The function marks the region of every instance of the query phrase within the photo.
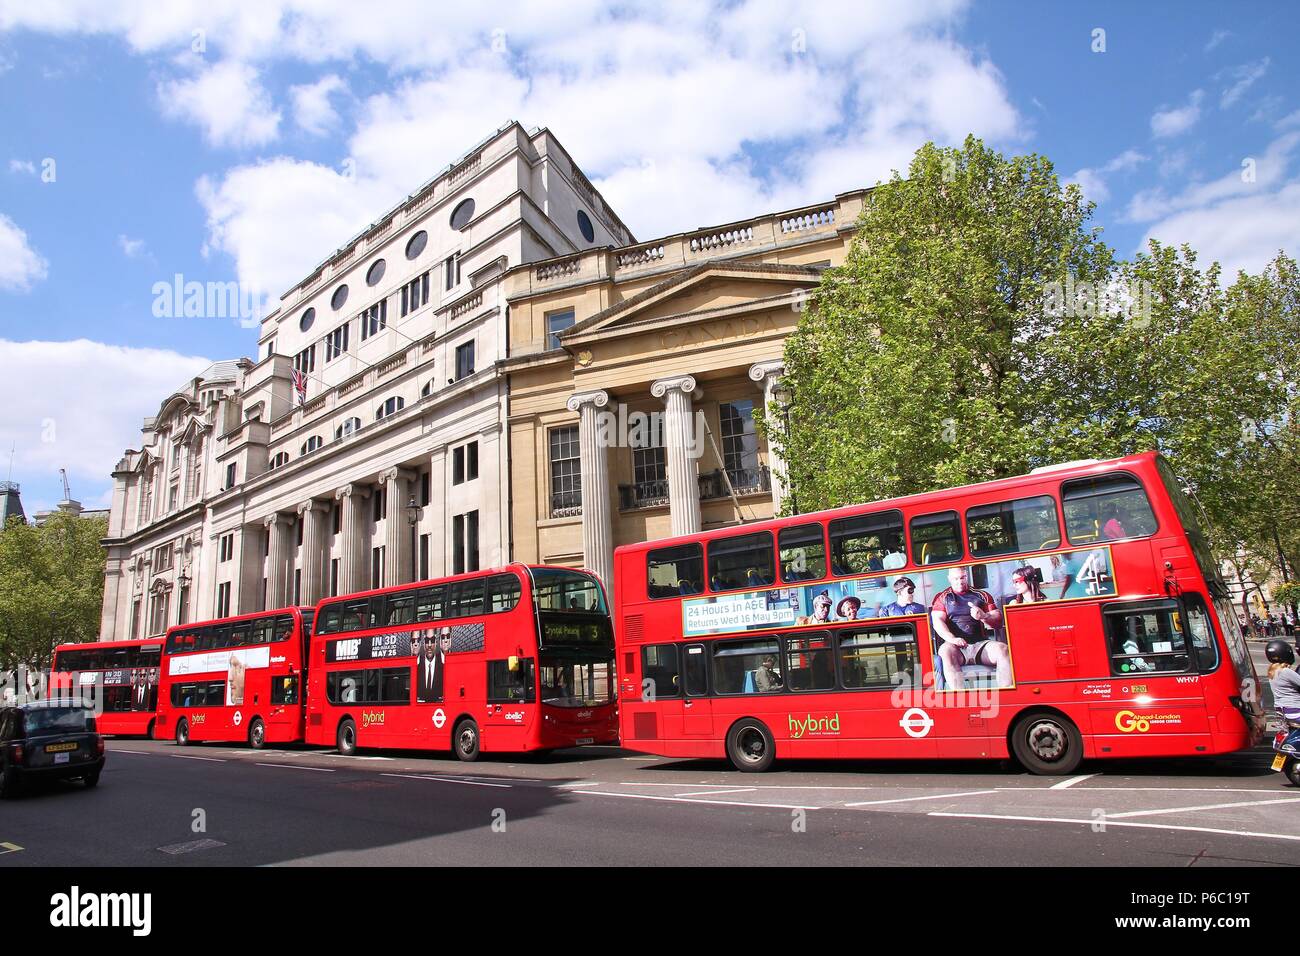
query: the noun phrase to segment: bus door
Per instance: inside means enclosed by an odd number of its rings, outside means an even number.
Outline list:
[[[689,644],[682,647],[682,671],[683,687],[682,710],[682,736],[711,736],[713,732],[712,702],[708,695],[708,656],[703,644]]]
[[[902,696],[904,705],[899,716],[899,729],[903,735],[914,742],[929,738],[939,757],[984,758],[993,755],[991,736],[999,705],[993,667],[977,664],[962,666],[962,687],[954,687],[945,673],[942,658],[938,652],[944,640],[934,631],[928,616],[916,627],[923,671],[923,693]]]
[[[491,740],[491,750],[523,749],[526,729],[530,727],[536,716],[537,707],[535,662],[532,657],[513,657],[487,661],[487,704],[483,724],[484,740]]]

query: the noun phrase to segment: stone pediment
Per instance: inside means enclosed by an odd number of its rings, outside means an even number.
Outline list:
[[[787,305],[798,297],[810,295],[819,282],[821,270],[810,267],[759,263],[734,262],[722,264],[706,264],[682,271],[621,302],[616,303],[559,334],[561,341],[570,347],[609,335],[653,328],[659,330],[679,324],[688,325]]]

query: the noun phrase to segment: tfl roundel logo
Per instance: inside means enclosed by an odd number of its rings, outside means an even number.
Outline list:
[[[1117,729],[1125,733],[1137,732],[1142,733],[1149,731],[1151,724],[1147,718],[1138,715],[1130,710],[1124,710],[1117,713],[1115,719]]]
[[[903,715],[899,722],[900,726],[908,736],[915,738],[922,738],[928,735],[934,723],[933,718],[924,710],[920,708],[910,708]]]

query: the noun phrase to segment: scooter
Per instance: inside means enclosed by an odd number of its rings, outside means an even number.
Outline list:
[[[1283,719],[1283,726],[1276,734],[1273,741],[1275,756],[1271,766],[1272,770],[1282,772],[1293,785],[1300,786],[1300,723]]]

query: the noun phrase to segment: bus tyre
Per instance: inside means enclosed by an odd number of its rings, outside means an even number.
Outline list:
[[[453,733],[453,749],[457,758],[466,762],[472,762],[478,759],[481,744],[480,733],[477,723],[472,718],[466,718],[458,723]]]
[[[1065,775],[1074,772],[1081,763],[1083,755],[1082,737],[1077,728],[1070,720],[1058,714],[1041,712],[1022,716],[1013,727],[1011,738],[1013,753],[1024,768],[1037,775]]]
[[[336,739],[337,749],[342,756],[353,756],[357,750],[355,722],[349,717],[339,723]]]
[[[152,718],[148,724],[146,730],[146,739],[154,739],[155,727],[155,722]]]
[[[265,745],[265,726],[262,719],[259,717],[253,720],[250,725],[248,735],[248,743],[251,748],[257,750],[263,749]]]
[[[189,742],[189,735],[188,724],[185,718],[182,717],[177,721],[175,735],[175,742],[177,746],[186,746]]]
[[[726,748],[728,759],[737,770],[744,772],[763,772],[770,768],[775,758],[775,745],[771,733],[762,722],[750,717],[736,722],[727,733]]]

